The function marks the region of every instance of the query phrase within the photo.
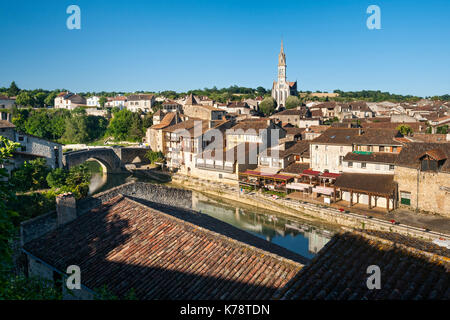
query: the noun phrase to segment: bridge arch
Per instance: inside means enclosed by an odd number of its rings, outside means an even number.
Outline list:
[[[105,148],[96,148],[94,149],[88,149],[70,152],[63,155],[63,163],[66,168],[70,169],[70,168],[81,164],[89,160],[94,160],[100,163],[103,170],[109,173],[117,173],[123,171],[121,159],[119,157],[114,151],[113,149]]]

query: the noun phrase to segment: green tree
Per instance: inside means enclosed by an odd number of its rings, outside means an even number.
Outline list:
[[[39,158],[34,160],[26,161],[18,168],[12,171],[11,181],[16,187],[17,191],[27,191],[34,190],[43,189],[48,187],[46,178],[50,170],[46,164],[46,160],[42,158]]]
[[[8,172],[4,166],[8,164],[13,152],[20,145],[11,141],[0,135],[0,278],[6,270],[11,262],[11,252],[10,241],[14,233],[14,226],[12,222],[13,218],[19,214],[13,210],[6,204],[15,198],[14,189],[11,183],[7,180]]]
[[[411,135],[413,132],[412,128],[408,125],[400,125],[395,129],[398,130],[402,135],[406,136],[407,135]]]
[[[138,130],[136,122],[137,121],[135,117],[132,112],[126,109],[124,109],[114,113],[109,125],[108,129],[108,133],[114,137],[114,139],[121,141],[129,139],[129,135],[130,130],[131,128],[134,134],[138,134],[137,130]]]
[[[8,87],[7,93],[9,97],[16,96],[19,94],[20,90],[18,86],[16,85],[15,81],[12,81],[9,88]]]
[[[66,180],[68,176],[68,172],[65,170],[61,168],[57,168],[48,173],[46,180],[48,184],[51,188],[58,188],[62,187],[66,184]]]
[[[34,106],[40,108],[40,107],[44,107],[46,96],[47,98],[47,94],[46,93],[41,91],[42,92],[37,92],[34,96]]]
[[[300,105],[300,101],[298,97],[294,96],[289,96],[286,100],[286,106],[285,104],[286,109],[292,109],[298,107]]]
[[[164,155],[163,153],[159,151],[159,152],[154,151],[150,150],[146,152],[145,157],[153,164],[157,162],[160,163],[164,161],[165,160]]]
[[[21,106],[30,107],[34,106],[34,100],[30,93],[23,91],[17,95],[16,102],[16,104]]]
[[[101,98],[100,96],[99,103],[102,108],[104,108],[105,105],[107,101],[107,98],[103,96]]]
[[[53,91],[52,92],[48,94],[46,98],[44,99],[44,103],[48,106],[54,106],[54,100],[56,97],[58,93],[59,92]]]
[[[276,101],[272,98],[274,97],[267,97],[263,99],[259,106],[260,110],[264,113],[265,116],[268,116],[272,114],[276,107]]]

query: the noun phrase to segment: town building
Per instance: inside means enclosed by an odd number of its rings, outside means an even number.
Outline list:
[[[311,161],[311,166],[314,171],[322,172],[326,170],[333,173],[339,173],[343,171],[343,160],[346,154],[353,151],[353,142],[355,137],[362,133],[359,129],[351,128],[329,128],[318,137],[311,141],[310,149]]]
[[[277,103],[278,108],[285,106],[287,98],[292,95],[297,96],[297,81],[293,82],[288,82],[286,74],[286,57],[283,46],[283,40],[281,43],[281,48],[278,59],[278,81],[273,82],[272,92],[272,96]]]
[[[280,121],[284,124],[290,124],[298,128],[307,128],[313,126],[320,125],[320,118],[311,118],[311,112],[305,107],[299,107],[295,109],[289,109],[273,114],[270,118],[275,120]]]
[[[146,130],[146,135],[144,143],[148,143],[152,151],[161,151],[164,155],[167,151],[165,141],[165,136],[163,133],[163,129],[178,123],[182,121],[178,113],[179,112],[171,112],[165,113],[159,110],[153,115],[153,125]]]
[[[146,113],[151,112],[153,111],[153,107],[155,103],[155,96],[151,94],[136,94],[132,95],[129,95],[127,98],[126,108],[132,112],[136,112],[140,111]]]
[[[214,140],[215,144],[215,148],[221,150],[225,145],[225,131],[233,125],[228,121],[224,120],[209,121],[193,118],[192,118],[162,129],[164,137],[164,149],[168,167],[173,170],[177,170],[183,174],[190,174],[196,163],[196,156],[204,151],[207,146]]]
[[[10,109],[14,107],[15,103],[15,99],[6,96],[0,95],[0,109]]]
[[[223,148],[223,149],[208,148],[196,157],[196,162],[195,167],[191,171],[191,175],[199,178],[227,184],[236,185],[238,184],[239,174],[247,170],[255,169],[258,165],[257,163],[258,151],[258,144],[252,143],[243,143],[230,149]]]
[[[15,125],[8,121],[4,120],[0,120],[0,135],[5,137],[9,140],[20,144],[19,148],[13,153],[12,164],[6,167],[8,171],[18,167],[24,163],[24,161],[31,160],[38,158],[44,158],[48,166],[52,168],[58,168],[62,167],[62,146],[61,144],[20,132],[16,129]]]
[[[450,142],[434,143],[412,142],[406,144],[402,149],[395,164],[395,171],[394,178],[398,185],[399,201],[399,206],[414,210],[441,214],[450,218]]]
[[[100,101],[99,103],[100,97],[98,96],[92,96],[86,99],[87,105],[87,106],[94,107],[100,107]]]
[[[120,96],[113,97],[109,97],[107,98],[107,102],[105,103],[105,107],[110,108],[118,108],[121,110],[127,107],[127,97],[122,95],[118,95]]]
[[[210,121],[221,120],[225,118],[226,111],[216,108],[208,104],[200,104],[191,93],[187,98],[183,106],[183,114],[189,117]]]
[[[239,122],[226,132],[226,149],[234,148],[234,147],[242,143],[255,143],[259,144],[261,150],[268,147],[274,146],[279,144],[279,140],[285,138],[287,132],[282,127],[271,119],[263,118],[259,118],[257,119],[251,119],[243,120]]]
[[[74,109],[81,106],[86,106],[86,99],[80,95],[69,92],[61,92],[55,97],[54,102],[54,108],[57,108],[73,110]]]

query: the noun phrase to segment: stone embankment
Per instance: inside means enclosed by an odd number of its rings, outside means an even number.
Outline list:
[[[181,187],[190,189],[214,196],[247,204],[253,206],[274,211],[308,220],[318,220],[348,228],[359,229],[367,229],[383,231],[389,231],[426,240],[433,240],[437,238],[441,238],[450,239],[450,235],[421,228],[410,226],[403,224],[394,224],[388,221],[379,219],[374,217],[369,217],[349,212],[342,212],[337,209],[331,207],[293,200],[279,198],[275,201],[272,197],[257,192],[247,193],[240,192],[239,188],[226,186],[221,184],[186,176],[178,175],[172,176],[172,183]]]

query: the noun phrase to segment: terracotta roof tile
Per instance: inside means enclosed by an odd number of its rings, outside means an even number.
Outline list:
[[[450,275],[447,257],[439,257],[423,250],[424,244],[414,247],[409,247],[411,240],[406,244],[399,244],[398,237],[392,240],[382,239],[379,234],[365,234],[361,232],[348,232],[335,235],[319,253],[310,264],[301,270],[287,285],[276,292],[274,299],[290,300],[294,299],[311,300],[375,300],[398,299],[439,299],[446,300],[450,299]],[[380,267],[382,280],[381,289],[371,291],[367,286],[367,268],[371,265],[376,265]]]
[[[119,195],[71,222],[25,245],[26,250],[59,270],[65,270],[68,265],[73,264],[79,265],[83,273],[82,284],[91,289],[99,288],[106,284],[113,294],[123,296],[133,288],[137,297],[141,299],[241,299],[269,299],[276,290],[282,287],[301,269],[302,265],[203,228],[146,206]]]

